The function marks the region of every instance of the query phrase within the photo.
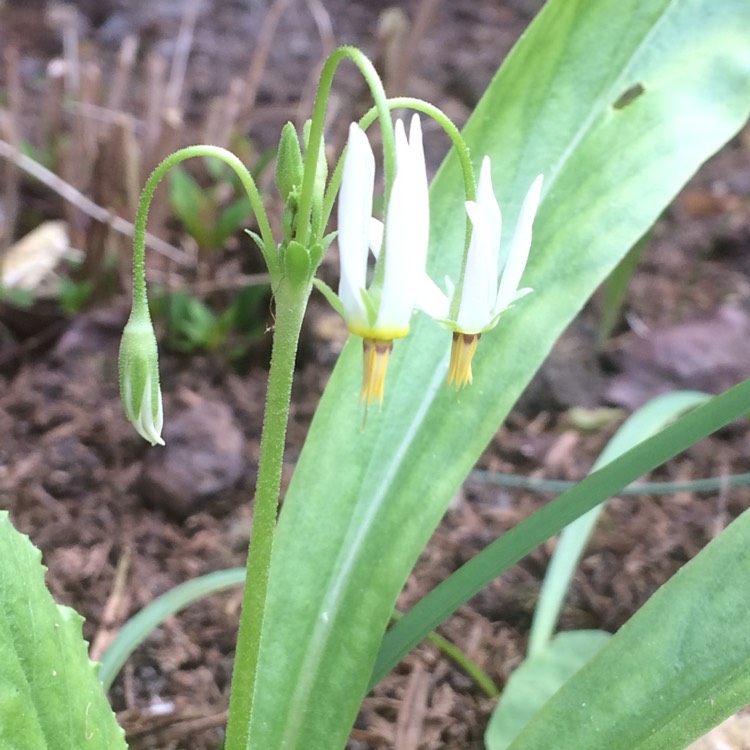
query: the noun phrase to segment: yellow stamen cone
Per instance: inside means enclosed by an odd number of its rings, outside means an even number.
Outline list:
[[[454,384],[457,390],[472,382],[472,370],[471,365],[481,334],[471,334],[454,332],[453,336],[448,376],[448,384]]]
[[[393,341],[368,338],[364,338],[363,343],[363,380],[360,400],[368,407],[376,400],[382,403],[384,395],[384,384],[389,357],[393,347]]]

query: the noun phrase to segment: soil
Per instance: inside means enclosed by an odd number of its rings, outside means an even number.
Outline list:
[[[42,551],[53,595],[86,616],[85,632],[96,658],[131,614],[177,584],[203,573],[244,564],[250,527],[268,353],[268,333],[253,345],[239,370],[224,356],[163,350],[161,364],[169,443],[181,449],[168,460],[155,456],[124,418],[118,395],[116,365],[119,337],[127,312],[127,295],[118,291],[73,317],[38,305],[24,312],[5,305],[0,356],[0,505]],[[544,478],[579,479],[585,475],[626,412],[605,412],[596,429],[582,429],[581,415],[597,418],[602,405],[630,410],[671,388],[698,388],[716,392],[747,376],[750,297],[747,248],[750,241],[750,137],[748,130],[707,163],[655,226],[612,335],[602,347],[595,342],[605,294],[600,291],[570,328],[478,463],[478,469]],[[128,662],[109,694],[132,748],[214,750],[221,745],[241,592],[229,589],[188,608],[153,633]],[[615,498],[608,503],[564,609],[561,627],[618,629],[651,594],[749,504],[750,490],[737,488],[714,493]],[[479,748],[493,704],[474,682],[432,646],[422,644],[365,701],[350,738],[350,750]],[[461,124],[502,59],[541,5],[535,0],[405,4],[401,6],[408,16],[428,15],[404,74],[392,81],[402,92],[433,100]],[[312,7],[324,31],[328,22],[337,43],[355,43],[376,58],[385,47],[376,34],[381,3],[326,0],[288,9],[281,17],[263,74],[248,135],[258,154],[273,144],[284,121],[312,96],[310,72],[320,61],[325,47],[307,14]],[[550,541],[482,592],[439,629],[502,686],[523,657],[539,585],[554,545]],[[500,487],[484,472],[470,475],[406,584],[399,606],[407,608],[482,548],[548,500],[549,494]],[[267,9],[265,1],[225,1],[199,11],[182,100],[188,123],[198,123],[213,93],[226,90],[233,76],[244,75]],[[186,5],[172,0],[79,2],[79,29],[84,49],[108,70],[118,46],[128,34],[138,34],[145,49],[171,55]],[[289,477],[344,335],[337,317],[316,300],[312,303],[295,381],[286,473]],[[42,3],[5,2],[0,46],[18,48],[29,113],[39,104],[37,82],[50,58],[61,53],[59,34],[46,23]],[[700,443],[653,474],[655,479],[680,480],[744,472],[750,455],[750,435],[742,422]],[[366,99],[354,74],[343,73],[336,89],[337,118],[330,126],[334,146]],[[38,218],[64,215],[60,201],[29,181],[22,184],[22,197]],[[426,137],[434,170],[444,147],[439,140]],[[174,223],[165,224],[165,236],[178,244],[188,241]],[[233,269],[237,261],[236,237],[220,258]]]

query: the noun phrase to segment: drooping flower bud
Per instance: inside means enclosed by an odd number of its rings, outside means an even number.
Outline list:
[[[121,397],[127,417],[141,436],[153,445],[165,445],[161,435],[163,424],[163,415],[162,400],[159,382],[157,343],[151,322],[148,317],[132,315],[124,329],[119,350],[119,373]]]

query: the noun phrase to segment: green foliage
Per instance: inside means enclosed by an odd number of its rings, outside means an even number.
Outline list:
[[[670,2],[550,0],[507,60],[467,125],[465,134],[476,160],[490,153],[510,238],[521,197],[538,172],[544,172],[546,191],[535,228],[535,239],[524,283],[537,290],[480,342],[472,386],[458,396],[444,386],[449,340],[431,321],[415,319],[411,336],[396,344],[390,364],[383,410],[369,413],[365,430],[356,398],[361,374],[360,349],[353,341],[345,348],[319,408],[285,500],[275,542],[250,736],[251,745],[261,747],[342,747],[367,685],[375,655],[399,590],[454,493],[565,326],[669,202],[698,165],[737,131],[748,115],[750,55],[745,36],[750,10],[744,0]],[[462,183],[456,159],[448,158],[432,186],[431,275],[439,279],[459,268],[463,246]],[[621,95],[639,82],[644,92],[626,104]]]
[[[15,306],[23,309],[27,309],[33,306],[35,299],[32,290],[20,289],[4,286],[0,284],[0,300],[7,302]]]
[[[551,699],[510,746],[511,750],[535,750],[544,746],[562,750],[679,750],[724,718],[745,706],[750,696],[750,601],[747,595],[747,581],[750,576],[750,511],[746,511],[668,582],[627,622],[605,647]]]
[[[545,648],[555,627],[565,595],[603,506],[598,506],[578,519],[563,531],[545,576],[531,629],[529,648],[530,655]],[[660,431],[665,426],[682,414],[708,401],[711,395],[693,391],[679,391],[659,396],[646,404],[627,419],[608,443],[591,470],[596,471],[644,440]]]
[[[247,221],[251,213],[250,203],[247,197],[238,197],[225,208],[221,208],[221,192],[225,183],[219,182],[211,187],[202,188],[184,169],[176,168],[171,172],[169,181],[170,197],[174,211],[201,250],[221,248],[229,237],[241,228],[243,223]],[[207,160],[207,164],[213,160]]]
[[[93,282],[90,280],[75,281],[66,277],[61,277],[58,291],[59,297],[59,303],[62,310],[67,313],[74,314],[81,311],[90,297],[93,290]]]
[[[502,696],[488,726],[485,736],[486,750],[506,750],[514,739],[535,714],[560,687],[585,664],[593,658],[610,639],[610,634],[601,630],[562,632],[549,642],[544,650],[535,657],[528,658],[510,677],[503,691]]]
[[[110,688],[122,666],[133,651],[158,627],[167,619],[192,603],[208,595],[230,587],[244,584],[246,572],[244,568],[234,568],[215,572],[198,577],[177,586],[156,599],[126,622],[102,657],[99,677],[106,691]]]
[[[268,300],[268,287],[264,285],[246,286],[233,295],[222,312],[216,312],[202,300],[186,291],[154,296],[153,310],[155,315],[166,320],[166,345],[174,350],[186,353],[198,351],[222,351],[233,361],[241,359],[245,354],[249,345],[264,333]]]
[[[56,604],[45,586],[41,555],[28,539],[14,529],[6,512],[0,511],[0,657],[0,746],[5,750],[49,750],[67,748],[91,748],[95,750],[126,748],[123,735],[106,700],[94,666],[88,659],[86,644],[81,635],[82,618],[70,608]]]
[[[507,570],[547,539],[639,477],[673,457],[693,444],[747,412],[750,404],[750,380],[746,380],[684,416],[652,437],[643,441],[586,478],[518,524],[477,554],[415,605],[385,636],[373,672],[371,684],[376,683],[431,630],[491,581]]]

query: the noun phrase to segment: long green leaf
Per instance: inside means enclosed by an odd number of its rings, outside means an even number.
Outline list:
[[[359,342],[346,346],[316,415],[282,510],[274,553],[250,736],[252,747],[316,750],[342,747],[368,682],[373,661],[400,587],[455,492],[564,327],[701,163],[741,127],[750,110],[750,5],[744,0],[550,0],[511,54],[468,123],[465,134],[477,160],[490,153],[509,238],[522,196],[539,171],[547,177],[525,284],[537,290],[506,315],[500,326],[482,338],[474,370],[474,385],[457,395],[444,385],[449,337],[431,321],[415,317],[411,336],[396,343],[389,370],[384,408],[369,413],[364,430],[357,400],[361,370]],[[431,187],[431,271],[435,278],[458,274],[464,227],[462,183],[456,161],[450,157]],[[644,92],[625,105],[621,97],[637,83]]]
[[[97,677],[95,665],[90,662],[81,630],[83,618],[70,608],[56,604],[45,585],[41,554],[28,539],[13,528],[6,511],[0,511],[0,746],[5,750],[54,750],[65,748],[90,748],[94,750],[115,750],[126,747],[122,730],[118,725]]]
[[[566,750],[678,750],[750,702],[750,599],[747,594],[747,582],[750,577],[750,511],[744,513],[669,581],[618,632],[603,649],[552,698],[511,745],[511,750],[535,750],[544,747]]]

